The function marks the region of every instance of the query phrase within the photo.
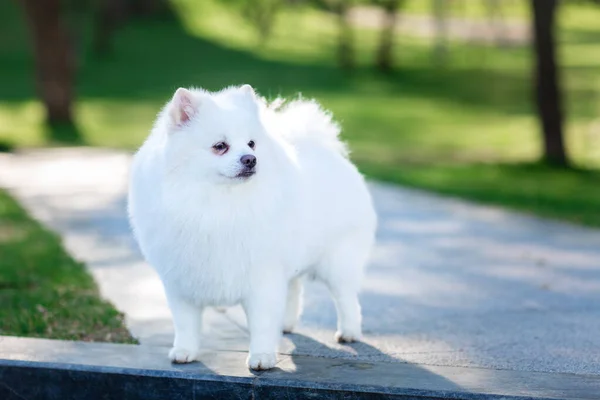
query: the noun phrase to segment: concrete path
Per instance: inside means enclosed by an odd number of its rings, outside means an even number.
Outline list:
[[[484,368],[600,375],[600,231],[539,219],[410,190],[372,183],[372,190],[381,221],[377,245],[368,272],[362,297],[364,316],[365,343],[352,346],[337,346],[332,339],[335,323],[335,310],[324,288],[316,284],[307,285],[304,319],[299,333],[284,338],[281,353],[389,362],[407,362],[440,366]],[[128,326],[143,344],[170,345],[172,327],[161,285],[155,273],[143,261],[130,234],[126,218],[125,199],[129,155],[122,152],[85,148],[30,151],[16,155],[0,154],[0,186],[8,188],[34,216],[62,235],[69,251],[77,258],[87,263],[103,294],[127,315]],[[248,337],[243,314],[236,307],[223,314],[208,312],[207,348],[246,351]]]

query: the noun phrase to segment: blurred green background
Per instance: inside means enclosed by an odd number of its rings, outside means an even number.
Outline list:
[[[562,0],[558,6],[555,30],[563,108],[565,113],[564,138],[570,163],[561,167],[543,162],[542,137],[534,96],[534,53],[531,42],[531,0],[292,1],[288,0],[163,0],[47,1],[60,5],[59,18],[68,34],[74,81],[72,100],[73,124],[60,122],[46,123],[47,115],[36,86],[36,65],[33,24],[26,24],[36,0],[0,1],[0,142],[5,149],[70,144],[136,149],[146,137],[156,114],[178,86],[200,86],[214,91],[228,85],[250,83],[265,97],[301,95],[317,99],[340,121],[354,161],[370,177],[505,206],[583,224],[600,225],[600,5],[593,1]],[[380,46],[391,48],[391,55],[382,62]],[[49,38],[37,52],[53,47]],[[49,8],[40,12],[58,14]]]

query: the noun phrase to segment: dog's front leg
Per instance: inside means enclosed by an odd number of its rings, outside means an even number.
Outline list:
[[[196,361],[199,355],[199,351],[202,327],[202,314],[203,308],[195,305],[173,293],[167,292],[167,298],[173,317],[175,332],[174,344],[169,354],[169,358],[176,363],[186,363]]]
[[[262,279],[253,280],[249,294],[243,303],[247,318],[250,335],[250,349],[247,364],[250,369],[257,370],[266,370],[275,367],[277,360],[277,350],[282,333],[287,291],[287,282],[282,278],[271,276],[262,276]]]

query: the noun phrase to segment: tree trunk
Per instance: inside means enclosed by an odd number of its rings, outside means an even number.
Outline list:
[[[385,13],[384,18],[384,25],[382,29],[377,55],[376,63],[379,70],[383,72],[387,72],[391,71],[393,64],[393,41],[397,20],[397,11],[399,3],[399,0],[387,0],[383,5]]]
[[[354,39],[351,25],[348,14],[351,4],[351,0],[338,0],[337,8],[338,16],[339,28],[338,61],[341,68],[346,69],[352,69],[354,66]]]
[[[47,116],[47,122],[52,125],[61,124],[73,124],[72,112],[71,108],[73,99],[74,73],[74,61],[67,31],[61,18],[61,0],[19,0],[24,8],[30,29],[33,43],[36,68],[36,82],[37,90],[46,108]]]
[[[168,0],[120,0],[121,3],[125,3],[128,13],[130,17],[145,16],[169,16],[171,11],[170,4]]]
[[[94,25],[92,41],[92,45],[94,52],[98,55],[107,55],[113,51],[113,40],[114,32],[117,26],[118,21],[124,12],[122,2],[118,0],[96,0],[94,4]]]
[[[92,42],[92,46],[95,53],[101,56],[109,54],[113,51],[115,31],[129,19],[141,17],[161,17],[166,18],[172,15],[169,0],[94,0],[94,22]]]
[[[541,123],[544,145],[544,158],[546,162],[562,166],[566,166],[568,162],[565,149],[563,135],[563,117],[561,103],[561,95],[559,83],[559,74],[556,57],[554,32],[556,12],[558,4],[557,0],[531,0],[533,16],[534,49],[535,57],[535,91],[539,118]]]

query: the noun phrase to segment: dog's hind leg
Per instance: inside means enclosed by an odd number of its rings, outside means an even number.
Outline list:
[[[362,318],[358,295],[360,290],[364,267],[367,261],[372,243],[372,239],[370,235],[355,233],[340,240],[337,244],[323,260],[317,271],[318,277],[325,282],[333,298],[337,312],[337,331],[334,338],[339,342],[352,342],[360,339],[362,331],[361,326]]]
[[[289,282],[284,320],[283,331],[285,333],[291,333],[295,327],[302,311],[302,294],[303,290],[301,277],[296,277]]]

